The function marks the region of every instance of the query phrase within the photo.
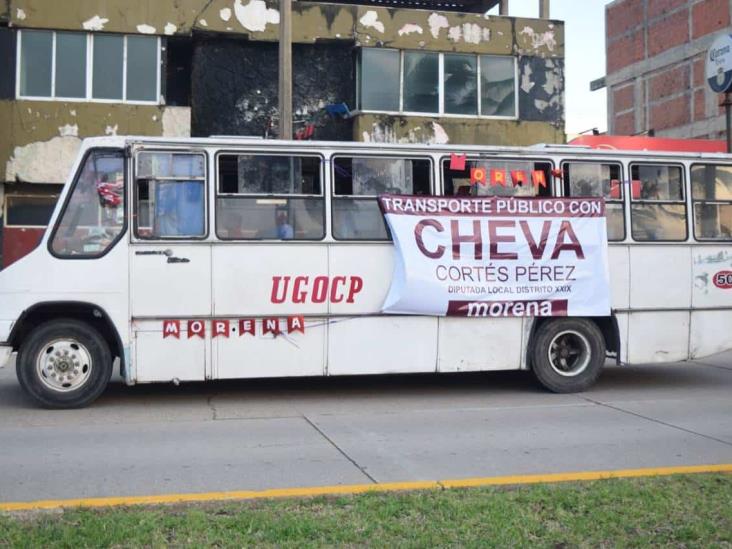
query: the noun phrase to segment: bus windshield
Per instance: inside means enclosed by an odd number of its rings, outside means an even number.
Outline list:
[[[68,197],[52,237],[51,248],[54,254],[63,257],[97,257],[104,254],[124,231],[125,222],[124,175],[124,156],[122,150],[96,150],[89,153]]]

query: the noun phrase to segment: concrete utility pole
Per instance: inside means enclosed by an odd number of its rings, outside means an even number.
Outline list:
[[[292,20],[291,8],[293,0],[279,0],[280,12],[279,41],[279,85],[278,89],[279,109],[279,139],[292,140],[292,38],[291,34]]]
[[[509,0],[500,0],[499,3],[499,15],[506,16],[508,16],[509,12]]]
[[[539,0],[539,18],[544,19],[550,19],[550,0]]]
[[[729,92],[725,92],[724,101],[722,104],[725,108],[725,124],[726,132],[727,152],[732,154],[732,93],[728,91]]]

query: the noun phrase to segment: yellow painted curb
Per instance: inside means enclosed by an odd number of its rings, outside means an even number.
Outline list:
[[[363,493],[491,486],[601,480],[605,479],[662,476],[682,474],[717,473],[732,473],[732,464],[685,466],[546,474],[470,478],[434,481],[415,481],[371,484],[341,485],[255,490],[153,495],[46,500],[0,503],[0,511],[22,511],[81,507],[85,508],[142,505],[172,504],[179,503],[282,498],[287,497],[308,497],[328,495],[346,495]]]

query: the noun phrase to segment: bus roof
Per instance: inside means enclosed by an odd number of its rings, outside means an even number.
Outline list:
[[[232,136],[198,137],[188,138],[180,137],[118,136],[85,137],[83,148],[102,147],[124,147],[128,145],[223,147],[241,147],[274,149],[295,147],[301,150],[318,149],[358,150],[376,152],[395,152],[402,151],[415,153],[429,150],[440,153],[462,153],[488,155],[492,154],[533,155],[549,154],[565,156],[570,155],[613,157],[617,156],[685,158],[708,158],[732,160],[732,155],[713,147],[708,150],[676,149],[636,149],[628,148],[622,149],[594,146],[574,140],[568,144],[538,144],[530,146],[508,146],[449,144],[391,143],[332,141],[291,141]],[[702,140],[667,140],[662,141],[698,141]],[[585,136],[590,137],[608,137],[604,136]]]
[[[696,153],[727,153],[726,142],[721,140],[687,139],[682,139],[640,136],[598,135],[577,136],[570,144],[587,146],[597,149],[636,151],[654,151]]]

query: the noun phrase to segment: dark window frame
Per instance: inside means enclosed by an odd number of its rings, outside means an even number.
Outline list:
[[[72,181],[64,198],[64,202],[56,218],[52,216],[53,226],[47,241],[47,248],[50,254],[57,259],[88,260],[101,258],[108,254],[126,234],[128,229],[130,211],[127,203],[129,167],[127,163],[129,159],[125,149],[112,147],[98,147],[87,150],[75,173]],[[120,153],[123,160],[123,197],[124,203],[123,210],[123,225],[117,237],[102,251],[94,254],[58,254],[53,248],[53,243],[61,222],[65,215],[71,199],[78,184],[82,173],[90,156],[97,152],[106,153]]]
[[[210,182],[209,171],[209,158],[208,151],[204,149],[147,148],[140,148],[135,150],[132,156],[132,193],[131,216],[133,220],[131,234],[132,232],[133,242],[164,242],[175,241],[179,242],[192,241],[202,241],[208,239],[210,232],[209,197],[209,186]],[[204,202],[204,235],[195,237],[193,236],[157,236],[153,235],[148,237],[138,235],[138,201],[137,168],[137,158],[140,153],[160,153],[183,154],[198,154],[204,156],[204,176],[203,180],[204,188],[203,192]],[[176,180],[185,180],[181,178]]]
[[[623,222],[623,236],[619,239],[612,239],[608,238],[608,242],[622,242],[626,240],[628,236],[628,228],[626,210],[626,198],[629,194],[625,192],[625,186],[623,185],[624,177],[624,167],[622,162],[614,160],[564,159],[560,163],[560,168],[562,172],[562,179],[561,184],[562,196],[569,197],[573,195],[567,194],[568,186],[568,182],[565,180],[567,171],[565,169],[567,165],[580,163],[587,164],[597,164],[612,165],[619,168],[619,179],[618,181],[620,193],[620,199],[610,199],[602,197],[606,203],[615,204],[619,204],[622,206]]]
[[[347,158],[351,160],[355,158],[394,159],[401,160],[427,160],[429,164],[430,186],[430,194],[427,196],[437,196],[436,191],[436,183],[434,175],[434,170],[435,164],[432,156],[421,156],[417,154],[407,156],[403,155],[370,153],[363,154],[355,153],[335,153],[330,158],[330,172],[331,180],[330,203],[330,234],[335,241],[342,242],[377,242],[382,243],[393,242],[385,218],[384,223],[388,238],[384,239],[362,238],[336,238],[334,228],[334,210],[333,206],[336,200],[340,198],[344,198],[352,200],[361,200],[366,201],[377,200],[378,195],[336,195],[335,190],[335,161],[339,158]]]
[[[630,236],[633,241],[639,243],[670,243],[685,242],[689,240],[689,215],[687,201],[687,183],[686,168],[684,164],[671,162],[634,161],[628,164],[628,180],[630,192],[628,193],[630,209]],[[636,238],[633,233],[634,209],[634,204],[667,205],[683,205],[684,209],[685,231],[683,239],[672,239],[654,240],[650,239],[642,240]],[[632,195],[633,169],[636,166],[655,166],[674,167],[680,169],[681,177],[680,185],[682,196],[680,200],[660,200],[634,199]]]
[[[6,194],[3,215],[3,226],[6,228],[44,228],[48,227],[48,223],[44,225],[34,225],[10,223],[9,218],[10,202],[14,199],[20,198],[23,199],[42,199],[53,200],[53,205],[51,213],[49,217],[49,223],[52,218],[59,196],[58,194],[49,195],[45,194],[37,194],[22,193],[18,194]]]
[[[702,200],[694,198],[693,189],[692,169],[696,166],[705,166],[712,165],[716,167],[725,167],[732,170],[732,164],[722,164],[710,162],[698,162],[689,165],[689,180],[691,204],[691,210],[693,231],[694,239],[700,242],[710,243],[719,242],[732,242],[732,236],[725,238],[705,238],[697,236],[696,231],[696,204],[723,205],[728,205],[732,207],[732,200]]]
[[[283,243],[287,244],[321,242],[325,240],[328,234],[327,225],[325,182],[325,172],[326,158],[324,154],[315,152],[298,150],[290,151],[266,151],[261,149],[233,150],[223,149],[217,151],[214,157],[215,175],[214,220],[214,232],[218,240],[226,242],[254,242]],[[294,198],[307,199],[320,198],[323,204],[322,236],[318,238],[279,239],[261,238],[232,238],[221,236],[218,230],[218,217],[219,213],[218,200],[220,198],[270,198],[274,199],[281,198]],[[219,158],[222,155],[303,157],[316,158],[320,161],[319,169],[320,173],[320,194],[311,194],[250,193],[246,194],[236,193],[220,193],[219,188],[220,177],[219,170]]]

